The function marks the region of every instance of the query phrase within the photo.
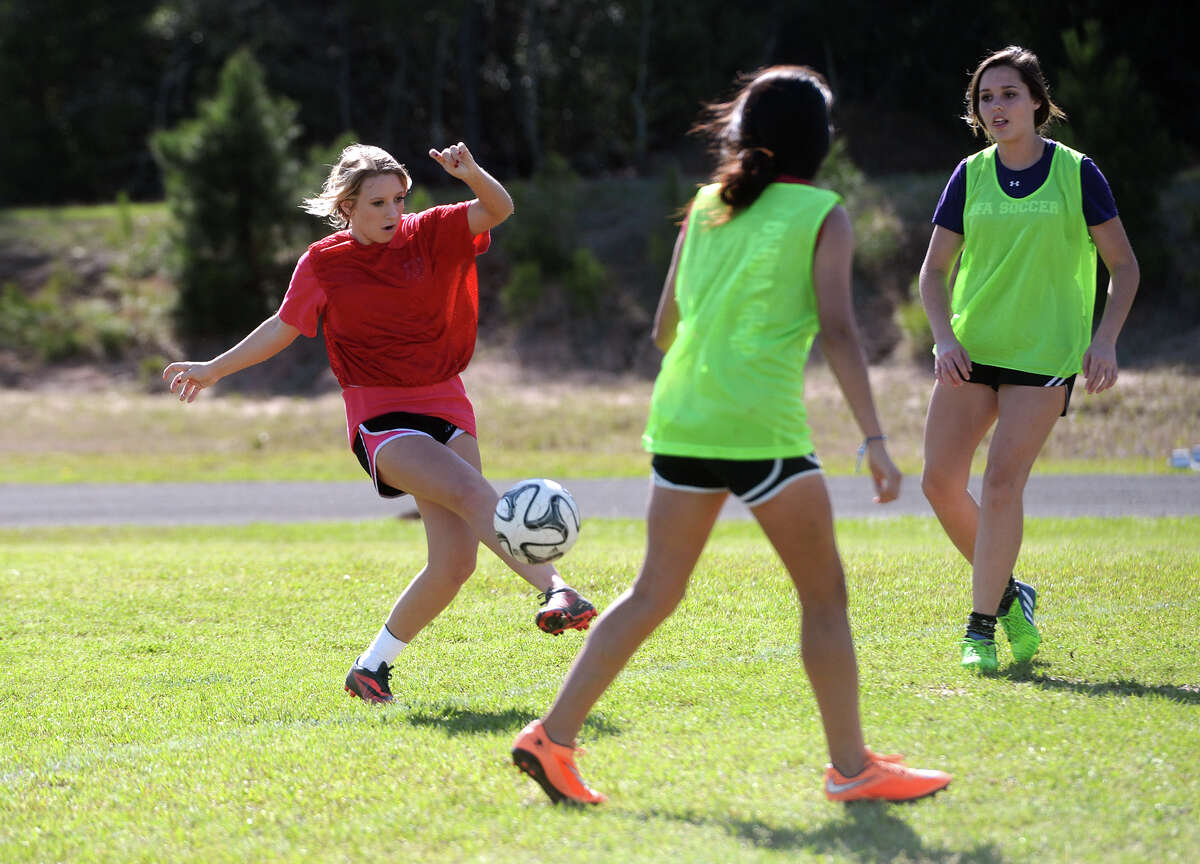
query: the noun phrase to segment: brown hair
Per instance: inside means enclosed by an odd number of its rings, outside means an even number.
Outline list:
[[[720,184],[719,198],[731,208],[730,217],[753,203],[771,182],[784,173],[808,180],[814,177],[829,150],[832,136],[830,114],[833,98],[830,88],[821,74],[806,66],[776,65],[739,76],[737,94],[730,101],[706,104],[702,118],[690,131],[709,138],[719,161],[711,181]]]
[[[403,165],[380,147],[355,143],[346,147],[323,184],[321,193],[316,197],[304,199],[302,206],[307,213],[325,218],[334,229],[345,229],[349,224],[342,208],[342,203],[351,202],[358,196],[365,179],[383,174],[394,174],[401,179],[406,193],[411,187],[411,178]]]
[[[999,66],[1007,66],[1016,70],[1028,88],[1032,99],[1040,103],[1034,114],[1035,127],[1040,135],[1055,120],[1066,120],[1066,114],[1050,97],[1049,88],[1041,69],[1038,57],[1030,50],[1017,46],[1009,46],[1002,50],[991,53],[974,70],[965,94],[966,112],[963,118],[976,134],[988,134],[979,113],[979,94],[981,78],[986,70]]]

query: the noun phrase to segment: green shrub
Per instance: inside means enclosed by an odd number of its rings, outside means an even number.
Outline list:
[[[116,359],[132,343],[134,336],[133,326],[102,298],[96,297],[73,299],[75,275],[65,268],[58,267],[41,289],[29,297],[14,283],[6,284],[0,294],[0,342],[39,362],[50,363],[71,359]]]
[[[417,213],[435,206],[436,202],[430,192],[423,187],[418,185],[414,185],[413,189],[406,198],[405,205],[405,211],[409,213]]]
[[[180,333],[190,337],[225,336],[255,327],[274,308],[285,287],[293,263],[287,256],[289,229],[301,223],[295,197],[300,166],[289,150],[299,131],[295,123],[296,108],[290,101],[274,98],[267,90],[261,69],[247,50],[234,54],[223,67],[216,95],[200,104],[198,116],[152,137],[151,146],[162,170],[170,210],[175,222],[172,244],[172,259],[180,290],[176,319]]]
[[[556,277],[569,268],[571,252],[578,242],[576,211],[579,205],[580,180],[561,155],[549,154],[542,169],[527,181],[513,184],[512,193],[516,216],[504,224],[504,247],[515,262],[536,261],[546,276]]]
[[[71,305],[71,317],[73,321],[74,353],[96,358],[117,359],[134,340],[134,329],[131,321],[115,312],[112,306],[103,299],[98,297],[78,300]]]
[[[914,280],[907,299],[897,304],[895,311],[896,323],[903,335],[908,354],[911,359],[918,362],[930,361],[935,343],[928,318],[920,298],[916,280]]]
[[[34,302],[14,282],[4,283],[0,293],[0,345],[25,353],[31,345],[32,340],[31,331],[37,322],[37,314]]]
[[[855,233],[855,269],[872,285],[894,265],[894,260],[903,243],[905,235],[904,225],[889,197],[881,186],[868,180],[865,174],[854,164],[844,140],[839,138],[835,140],[829,154],[818,173],[817,182],[822,186],[837,192],[842,196],[844,206],[851,218]]]
[[[649,282],[645,301],[656,305],[662,283],[668,271],[675,244],[677,240],[684,211],[696,191],[685,183],[678,165],[672,161],[666,167],[659,183],[658,194],[658,204],[661,209],[661,215],[647,233],[646,258],[649,268]]]
[[[128,195],[123,189],[118,195],[116,201],[117,218],[114,228],[109,235],[113,245],[124,245],[130,243],[134,236],[134,220],[131,203]]]
[[[1142,285],[1152,291],[1161,289],[1170,254],[1158,218],[1159,198],[1177,167],[1179,150],[1159,120],[1153,97],[1141,81],[1137,68],[1128,56],[1108,46],[1099,21],[1090,20],[1061,34],[1069,65],[1059,75],[1053,96],[1068,114],[1068,124],[1055,130],[1055,136],[1093,158],[1111,185],[1122,220],[1142,269]],[[1113,106],[1118,106],[1119,122],[1114,122]],[[1106,290],[1106,281],[1099,286],[1100,291]]]
[[[597,311],[602,294],[608,283],[608,274],[604,266],[589,248],[581,246],[572,253],[569,267],[563,275],[563,284],[568,302],[574,313],[593,313]]]
[[[563,157],[551,153],[545,160],[544,167],[527,182],[511,184],[516,216],[504,223],[502,247],[512,263],[510,274],[500,293],[504,312],[515,321],[524,322],[566,306],[573,312],[594,312],[608,280],[608,273],[595,254],[581,244],[576,211],[580,204],[580,180]]]
[[[513,320],[521,320],[531,317],[543,293],[543,277],[541,268],[537,261],[528,260],[519,262],[513,265],[508,279],[500,290],[501,302],[506,315]]]
[[[60,266],[55,268],[45,285],[34,296],[27,296],[15,283],[6,285],[0,301],[0,317],[3,321],[4,342],[24,354],[29,355],[43,362],[52,362],[68,358],[80,353],[79,335],[74,316],[75,306],[64,303],[63,298],[71,293],[68,283],[74,278],[73,272]]]
[[[834,139],[829,153],[819,169],[816,179],[818,185],[836,191],[848,202],[858,196],[867,184],[866,174],[853,162],[844,138],[839,137]]]
[[[1200,255],[1200,168],[1194,168],[1176,176],[1161,197],[1161,223],[1164,227],[1164,239],[1169,261],[1169,283],[1172,287],[1172,301],[1169,307],[1190,321],[1200,320],[1200,272],[1195,263]]]
[[[170,361],[163,354],[152,353],[143,356],[138,360],[136,376],[138,384],[142,389],[151,392],[159,392],[163,386],[161,372]]]

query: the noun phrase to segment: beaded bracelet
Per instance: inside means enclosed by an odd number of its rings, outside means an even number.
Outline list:
[[[857,450],[857,455],[855,467],[856,472],[860,471],[862,460],[866,453],[868,444],[874,441],[886,441],[888,436],[881,434],[873,436],[867,436],[859,446]]]

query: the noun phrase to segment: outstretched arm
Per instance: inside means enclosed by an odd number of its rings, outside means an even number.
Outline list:
[[[872,396],[867,368],[854,318],[851,287],[851,266],[854,242],[852,225],[845,210],[839,205],[831,211],[824,224],[814,257],[813,275],[820,327],[819,335],[821,347],[865,440],[865,450],[877,493],[876,502],[883,503],[896,499],[900,491],[901,474],[888,455]]]
[[[297,328],[283,322],[276,314],[267,319],[236,345],[208,362],[180,361],[171,363],[163,370],[162,377],[169,382],[170,392],[178,390],[180,401],[193,402],[201,389],[212,386],[223,377],[269,359],[291,344],[300,332]]]
[[[1088,393],[1098,393],[1111,387],[1118,378],[1118,365],[1116,357],[1116,342],[1131,307],[1139,285],[1140,269],[1119,216],[1088,229],[1110,276],[1107,299],[1101,321],[1083,358],[1082,368]]]
[[[466,145],[461,142],[441,150],[431,149],[429,154],[448,174],[462,180],[477,197],[468,207],[468,224],[472,234],[480,234],[502,223],[514,212],[514,205],[506,189],[493,177],[478,165]]]

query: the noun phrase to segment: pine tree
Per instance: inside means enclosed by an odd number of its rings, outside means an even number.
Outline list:
[[[1068,126],[1055,130],[1055,136],[1088,154],[1103,171],[1113,191],[1120,215],[1141,266],[1143,286],[1159,283],[1167,261],[1158,214],[1160,194],[1178,168],[1179,148],[1174,144],[1158,116],[1153,97],[1140,80],[1137,70],[1128,56],[1108,49],[1099,21],[1087,19],[1080,29],[1067,30],[1062,35],[1068,66],[1060,72],[1053,96],[1068,114]]]
[[[221,337],[243,333],[269,315],[284,291],[291,262],[283,257],[289,228],[297,221],[296,178],[300,168],[291,148],[299,133],[294,103],[269,94],[260,65],[244,49],[231,56],[222,69],[216,94],[199,106],[197,116],[152,137],[151,146],[162,171],[169,208],[174,221],[172,243],[173,267],[181,291],[176,313],[177,332],[188,338]]]

